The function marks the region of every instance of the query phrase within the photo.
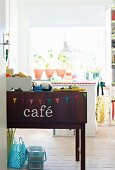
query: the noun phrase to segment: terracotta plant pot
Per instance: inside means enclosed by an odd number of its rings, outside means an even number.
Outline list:
[[[115,11],[112,11],[112,20],[115,20]]]
[[[42,69],[34,69],[34,72],[35,78],[40,79],[44,70]]]
[[[65,74],[66,70],[67,69],[56,69],[56,71],[57,75],[63,78]]]
[[[51,78],[53,75],[55,70],[53,69],[46,69],[45,71],[47,78]]]
[[[66,76],[67,76],[71,77],[72,75],[72,73],[70,72],[66,72]]]

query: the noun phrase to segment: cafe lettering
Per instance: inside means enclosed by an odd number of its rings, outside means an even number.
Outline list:
[[[31,117],[35,118],[40,117],[40,118],[47,117],[49,118],[53,116],[53,112],[50,105],[49,107],[48,105],[48,107],[45,105],[41,105],[40,109],[35,108],[31,109],[26,108],[23,113],[23,115],[27,118]]]

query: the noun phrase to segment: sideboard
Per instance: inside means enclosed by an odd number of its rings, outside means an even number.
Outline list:
[[[75,147],[76,145],[75,155],[76,161],[81,161],[81,170],[85,170],[85,125],[87,122],[87,93],[85,92],[18,92],[14,91],[16,92],[7,92],[7,128],[36,128],[41,129],[39,128],[48,129],[75,129],[76,133],[75,138]],[[81,153],[79,153],[79,147],[81,147]],[[80,160],[79,156],[81,156]],[[81,135],[78,134],[81,133]],[[80,141],[79,139],[80,136]]]

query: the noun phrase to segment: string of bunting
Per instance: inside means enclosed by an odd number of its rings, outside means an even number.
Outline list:
[[[12,99],[14,104],[15,104],[17,100],[25,100],[23,101],[28,100],[29,100],[31,105],[32,105],[34,101],[38,101],[40,105],[41,104],[42,104],[43,101],[47,101],[49,105],[50,104],[51,104],[53,100],[56,101],[57,105],[59,103],[60,99],[66,99],[64,100],[68,103],[71,97],[72,99],[73,97],[77,100],[76,101],[78,100],[78,95],[77,94],[74,96],[70,96],[60,97],[52,99],[51,98],[45,99],[26,99],[18,98],[14,97],[10,99]],[[87,97],[87,93],[83,93],[82,95],[86,98]],[[9,96],[9,98],[10,98],[10,97]]]

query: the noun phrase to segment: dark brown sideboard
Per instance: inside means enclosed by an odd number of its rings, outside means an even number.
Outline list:
[[[81,146],[81,166],[81,170],[85,170],[85,123],[87,123],[87,93],[85,92],[18,92],[14,91],[16,92],[7,92],[7,128],[28,128],[59,129],[75,129],[76,133],[75,137],[76,151],[76,161],[79,161],[79,146]],[[80,141],[79,138],[79,130],[81,130]],[[80,144],[81,141],[81,145]]]

